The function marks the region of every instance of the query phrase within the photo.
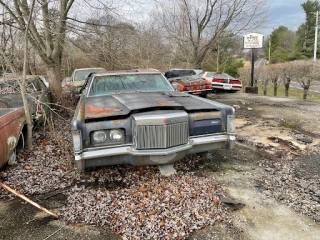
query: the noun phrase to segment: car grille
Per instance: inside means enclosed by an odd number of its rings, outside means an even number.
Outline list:
[[[188,143],[189,132],[188,130],[189,126],[187,118],[187,114],[183,113],[182,115],[172,114],[163,115],[159,118],[155,119],[145,119],[141,118],[135,121],[135,137],[134,135],[136,149],[164,149]],[[149,121],[151,123],[145,123]]]

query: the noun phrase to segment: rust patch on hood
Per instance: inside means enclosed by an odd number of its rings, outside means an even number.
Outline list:
[[[158,102],[158,105],[161,106],[172,106],[176,104],[176,102],[174,101],[164,101],[162,102]]]
[[[97,114],[98,115],[102,113],[107,113],[112,114],[114,112],[121,112],[121,110],[119,109],[107,107],[95,107],[91,105],[89,105],[85,107],[85,111],[87,114],[91,114],[93,115]]]
[[[121,123],[121,121],[119,120],[114,120],[111,122],[115,125],[120,125]]]

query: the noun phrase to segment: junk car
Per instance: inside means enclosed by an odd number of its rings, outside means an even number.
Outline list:
[[[66,79],[66,82],[61,86],[64,88],[71,91],[71,92],[78,93],[81,88],[85,82],[90,73],[97,72],[103,72],[107,71],[103,68],[80,68],[74,70],[71,77],[68,79]]]
[[[242,89],[242,84],[241,80],[231,76],[225,73],[219,72],[204,72],[202,75],[203,78],[208,80],[212,81],[212,91],[215,92],[222,92],[220,91],[229,92],[236,92]]]
[[[0,168],[4,165],[9,161],[15,161],[16,157],[16,150],[24,147],[24,137],[26,133],[26,122],[25,113],[23,108],[3,108],[4,105],[2,101],[0,101]]]
[[[31,75],[26,77],[26,86],[27,98],[29,102],[30,110],[32,114],[33,120],[37,122],[43,122],[45,119],[45,114],[49,114],[50,110],[49,105],[51,102],[51,96],[49,90],[40,78],[40,77],[35,75]],[[11,108],[15,108],[24,107],[23,103],[20,87],[17,81],[18,77],[14,76],[9,78],[0,78],[0,99],[2,107]]]
[[[72,135],[75,163],[78,169],[82,170],[92,167],[121,164],[144,165],[160,165],[171,164],[189,154],[205,152],[220,148],[231,149],[235,141],[235,113],[234,108],[223,104],[175,90],[166,78],[159,71],[135,71],[126,71],[95,73],[89,77],[82,91],[72,122]]]
[[[199,75],[191,75],[189,76],[181,76],[172,78],[168,78],[169,81],[177,91],[184,92],[201,96],[202,97],[206,98],[207,94],[212,92],[212,85],[210,80],[207,80],[203,78]]]

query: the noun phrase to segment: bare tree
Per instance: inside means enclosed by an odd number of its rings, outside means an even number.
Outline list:
[[[307,99],[308,93],[312,80],[318,79],[320,75],[319,76],[319,71],[317,68],[319,64],[319,61],[315,62],[308,60],[301,60],[299,61],[295,61],[291,63],[293,72],[294,72],[294,77],[299,83],[303,89],[303,99]]]
[[[245,86],[249,86],[251,78],[251,72],[250,68],[243,68],[239,69],[240,78],[242,82],[242,85]]]
[[[279,69],[280,69],[280,65],[278,64],[274,64],[265,67],[267,72],[267,77],[272,84],[273,86],[273,96],[277,97],[277,91],[280,85],[281,81]]]
[[[27,129],[27,144],[29,149],[32,149],[32,133],[33,123],[31,111],[29,111],[28,98],[27,100],[26,90],[25,85],[26,87],[26,77],[28,54],[28,42],[29,44],[28,38],[29,34],[28,33],[30,25],[32,18],[33,11],[35,3],[35,0],[32,0],[32,1],[29,14],[27,20],[25,31],[25,37],[24,42],[25,48],[24,46],[23,70],[22,81],[20,82],[18,78],[18,81],[20,86],[24,107],[26,117]]]
[[[258,70],[261,82],[261,86],[263,91],[263,95],[266,96],[267,94],[268,87],[270,80],[269,72],[267,68],[268,67],[261,67],[263,68],[259,68],[259,70]]]
[[[248,30],[252,31],[262,26],[266,19],[267,5],[265,0],[177,0],[161,0],[157,1],[158,17],[166,32],[168,39],[174,42],[176,47],[173,50],[177,56],[183,57],[185,61],[189,61],[196,68],[201,68],[204,59],[220,38],[221,39],[233,36],[242,31]]]
[[[61,95],[61,84],[60,82],[61,78],[60,74],[62,53],[63,53],[66,34],[67,21],[69,12],[74,0],[40,0],[36,2],[35,9],[38,13],[37,14],[38,19],[30,22],[29,41],[40,57],[45,64],[50,83],[50,88],[54,102],[57,101]],[[27,29],[27,20],[26,16],[29,16],[31,9],[31,5],[29,5],[27,0],[0,0],[0,3],[10,15],[12,20],[11,25],[23,32]]]
[[[292,80],[294,75],[294,71],[292,71],[292,63],[284,63],[279,65],[279,76],[281,79],[285,88],[285,96],[288,97],[289,95],[289,91],[291,80]]]
[[[31,4],[30,9],[29,15],[25,18],[26,24],[24,42],[24,46],[23,67],[23,73],[22,78],[18,78],[17,81],[19,85],[23,102],[24,109],[26,118],[27,128],[27,144],[28,148],[32,149],[32,133],[33,123],[31,111],[29,109],[28,99],[27,95],[26,86],[26,79],[27,63],[28,57],[27,59],[28,47],[28,34],[30,23],[32,19],[33,9],[35,4],[35,0],[33,0]],[[17,69],[11,60],[7,55],[3,47],[0,47],[0,52],[6,64],[11,70],[16,76],[18,72],[18,70]],[[5,35],[1,36],[5,38]]]

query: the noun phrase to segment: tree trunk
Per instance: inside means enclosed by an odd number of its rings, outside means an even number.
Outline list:
[[[285,97],[289,97],[289,92],[290,82],[287,82],[285,85]]]
[[[263,95],[266,96],[267,94],[267,89],[263,89]]]
[[[60,98],[62,94],[61,80],[60,65],[59,67],[57,63],[56,65],[49,66],[47,70],[47,75],[49,79],[49,85],[53,102],[57,102]]]
[[[307,98],[309,87],[310,86],[305,86],[303,90],[303,99],[306,100]]]
[[[277,90],[278,86],[277,83],[274,83],[273,90],[273,94],[275,98],[277,95]]]

